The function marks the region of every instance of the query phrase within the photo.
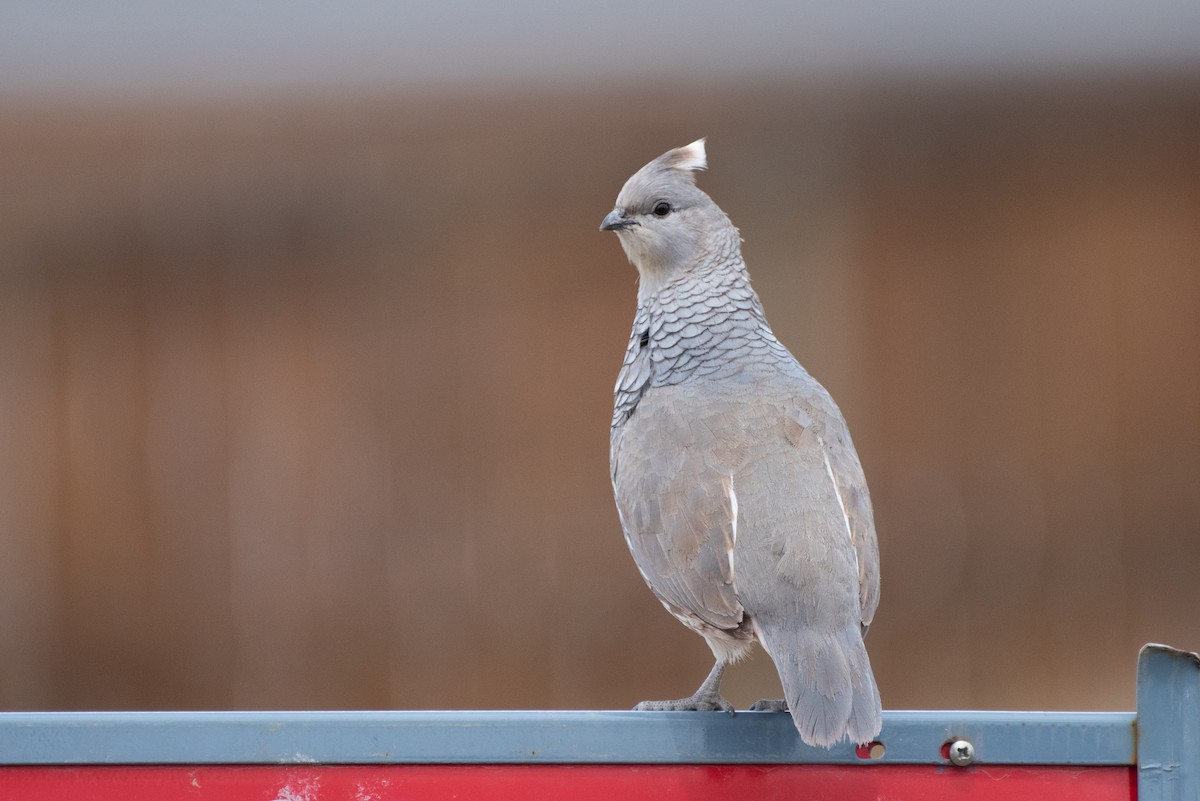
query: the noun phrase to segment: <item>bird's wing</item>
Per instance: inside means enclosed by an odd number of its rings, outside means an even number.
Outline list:
[[[835,450],[826,439],[827,430],[805,413],[796,414],[781,403],[755,404],[763,427],[737,476],[735,489],[739,502],[739,534],[734,555],[737,593],[747,611],[756,617],[771,610],[795,624],[821,625],[823,620],[839,627],[855,621],[860,610],[860,576],[863,572],[851,512],[843,502],[833,458]]]
[[[779,420],[782,427],[774,442],[781,438],[789,444],[785,461],[775,468],[780,475],[791,470],[799,470],[792,480],[796,488],[789,492],[779,492],[771,499],[783,508],[794,503],[813,520],[813,515],[825,515],[819,527],[825,529],[823,537],[829,543],[852,549],[860,618],[864,630],[871,623],[879,601],[880,572],[877,539],[870,497],[864,473],[841,411],[825,389],[805,372],[792,386],[790,399],[779,402],[779,410],[767,415]]]
[[[861,620],[864,629],[871,623],[879,601],[880,573],[877,539],[869,491],[859,459],[843,423],[839,430],[830,431],[830,441],[825,443],[829,469],[857,556],[859,597]]]
[[[667,608],[687,623],[689,615],[719,629],[736,629],[743,619],[743,610],[734,593],[731,557],[735,537],[736,501],[729,478],[714,466],[712,433],[703,422],[644,401],[637,414],[613,439],[613,487],[627,541],[642,576]]]

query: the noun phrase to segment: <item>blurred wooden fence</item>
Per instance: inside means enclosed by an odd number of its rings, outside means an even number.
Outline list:
[[[1140,86],[808,88],[779,85],[660,96],[365,97],[254,105],[4,106],[0,135],[0,708],[620,707],[689,690],[706,670],[706,647],[659,608],[632,568],[612,509],[606,464],[610,393],[632,313],[635,278],[614,239],[595,230],[627,174],[664,149],[708,134],[712,169],[699,180],[741,227],[748,263],[778,334],[839,399],[862,453],[878,511],[884,562],[884,601],[869,643],[888,707],[1131,708],[1128,653],[1145,640],[1200,643],[1200,151],[1200,93],[1194,83]],[[774,692],[770,664],[762,657],[730,676],[739,703]]]

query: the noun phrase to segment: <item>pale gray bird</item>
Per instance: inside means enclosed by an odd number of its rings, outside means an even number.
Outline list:
[[[600,229],[615,232],[639,275],[637,312],[615,391],[610,460],[615,497],[626,540],[644,579],[669,612],[705,638],[717,661],[694,695],[680,700],[641,702],[638,710],[733,709],[718,691],[724,668],[760,641],[778,669],[786,699],[757,703],[755,709],[789,710],[804,743],[827,747],[847,736],[855,743],[869,743],[881,730],[881,703],[863,639],[878,603],[879,573],[877,542],[867,485],[845,421],[829,394],[774,336],[746,273],[738,232],[723,211],[694,184],[694,171],[707,168],[704,139],[653,159],[627,181]]]

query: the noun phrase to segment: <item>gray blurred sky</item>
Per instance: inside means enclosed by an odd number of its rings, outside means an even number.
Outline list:
[[[24,93],[270,90],[319,86],[457,84],[476,82],[558,83],[583,78],[620,78],[644,86],[657,78],[783,72],[929,73],[1200,69],[1200,0],[1076,0],[912,0],[908,2],[668,2],[664,0],[596,0],[592,2],[387,2],[360,0],[337,2],[209,0],[190,2],[51,0],[0,0],[0,91]]]

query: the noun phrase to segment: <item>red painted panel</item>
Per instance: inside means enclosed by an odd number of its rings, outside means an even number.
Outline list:
[[[428,801],[475,800],[498,801],[651,799],[655,801],[729,799],[822,801],[860,798],[893,801],[929,799],[1096,801],[1127,801],[1136,797],[1135,769],[1129,767],[919,766],[733,765],[407,765],[317,766],[94,766],[0,767],[0,801],[176,801]]]

